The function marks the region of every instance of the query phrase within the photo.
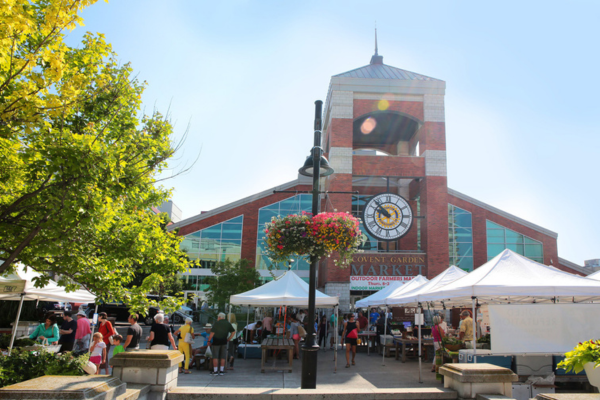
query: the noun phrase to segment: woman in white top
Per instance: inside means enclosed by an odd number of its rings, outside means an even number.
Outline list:
[[[228,313],[228,320],[233,327],[235,331],[234,340],[229,341],[228,343],[229,363],[229,367],[225,368],[228,370],[234,370],[233,366],[235,358],[235,353],[238,342],[237,336],[237,332],[238,328],[237,329],[236,316],[232,313]]]

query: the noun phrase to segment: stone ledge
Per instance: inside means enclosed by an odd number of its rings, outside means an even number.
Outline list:
[[[536,395],[535,399],[538,400],[600,400],[600,394],[596,393],[545,393]]]
[[[86,399],[109,400],[115,399],[126,392],[126,385],[119,379],[103,375],[94,375],[90,376],[44,376],[9,386],[0,389],[0,399]]]
[[[502,395],[494,394],[477,394],[476,400],[516,400],[516,399]]]
[[[183,354],[175,350],[138,350],[140,351],[126,352],[118,354],[111,359],[111,363],[113,366],[120,367],[167,368],[178,364],[183,361],[184,358]]]
[[[508,369],[485,363],[475,364],[465,363],[445,364],[439,371],[441,375],[462,383],[486,383],[495,382],[499,383],[504,382],[514,382],[518,380],[518,376]]]
[[[390,400],[396,399],[403,400],[457,400],[457,394],[454,390],[431,388],[366,389],[353,389],[341,392],[334,389],[317,389],[313,390],[293,389],[238,388],[211,388],[179,387],[169,392],[167,400],[196,400],[205,399],[232,400],[236,399],[251,400],[275,400],[288,398],[298,400],[306,399],[317,400]]]

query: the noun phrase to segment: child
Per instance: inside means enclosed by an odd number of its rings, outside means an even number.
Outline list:
[[[117,334],[112,336],[113,350],[112,357],[113,357],[120,353],[125,351],[122,345],[121,344],[123,340],[123,336]],[[109,367],[112,368],[112,365]],[[108,375],[108,370],[107,373]]]
[[[100,374],[100,365],[106,361],[106,345],[103,341],[103,336],[100,332],[96,332],[93,336],[93,343],[90,349],[90,361],[96,365],[96,374]]]

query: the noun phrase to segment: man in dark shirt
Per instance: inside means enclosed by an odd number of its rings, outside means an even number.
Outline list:
[[[129,316],[128,321],[131,325],[128,329],[127,333],[127,337],[125,342],[123,346],[125,351],[129,351],[138,350],[142,334],[142,329],[138,323],[137,324],[138,318],[138,314],[133,314]]]
[[[60,352],[72,351],[74,346],[77,327],[77,322],[71,318],[72,314],[71,311],[64,311],[64,321],[59,332],[61,336],[58,343],[61,344]]]
[[[212,327],[212,331],[209,337],[209,341],[213,341],[211,346],[213,358],[213,364],[214,370],[210,375],[224,375],[224,370],[227,357],[227,353],[228,341],[232,340],[235,335],[235,329],[225,318],[225,314],[221,312],[218,315],[218,319]],[[220,370],[218,373],[219,360],[221,361],[220,366]]]

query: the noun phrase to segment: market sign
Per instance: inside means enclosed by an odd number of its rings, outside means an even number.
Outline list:
[[[391,282],[398,281],[408,282],[416,276],[419,275],[427,276],[426,253],[364,253],[354,253],[350,267],[350,290],[368,290],[375,291],[380,290],[388,286]]]
[[[401,281],[402,282],[407,282],[413,279],[415,276],[350,276],[350,290],[366,290],[377,291],[382,289],[388,286],[393,282]]]
[[[25,289],[26,281],[24,280],[6,280],[4,281],[0,281],[0,296],[3,295],[19,293],[23,293]]]

